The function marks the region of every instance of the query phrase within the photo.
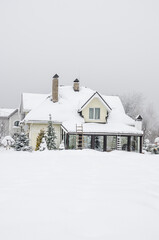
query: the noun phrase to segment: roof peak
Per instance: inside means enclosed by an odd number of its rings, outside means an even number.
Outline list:
[[[56,74],[52,77],[54,78],[58,78],[60,77]]]
[[[75,82],[79,82],[79,80],[77,78],[73,81]]]
[[[142,121],[143,119],[141,115],[137,115],[136,120],[138,121]]]
[[[94,98],[95,95],[99,95],[98,96],[104,103],[109,109],[109,110],[113,110],[112,109],[107,103],[101,95],[96,91],[91,95],[91,96],[83,105],[79,111],[79,112],[82,111],[83,108],[89,103],[92,98]]]

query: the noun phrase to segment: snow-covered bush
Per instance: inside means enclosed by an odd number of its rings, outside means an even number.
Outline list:
[[[151,153],[154,154],[159,154],[159,137],[157,137],[156,139],[155,137],[154,144],[152,144],[151,149]]]
[[[15,142],[13,138],[10,136],[5,136],[1,142],[1,143],[6,149],[10,149],[10,147],[13,147]]]
[[[45,137],[43,137],[39,147],[39,151],[43,151],[47,149],[47,146],[46,142]]]
[[[154,143],[159,146],[159,137],[157,137],[156,139],[155,137]]]
[[[151,148],[151,153],[154,154],[159,154],[159,146],[156,145]]]
[[[64,144],[64,140],[63,139],[59,147],[59,150],[64,150],[65,148]]]
[[[143,150],[150,152],[148,151],[150,151],[152,146],[150,145],[152,145],[149,140],[150,139],[145,139],[143,145]]]
[[[145,139],[144,142],[144,143],[147,147],[148,144],[150,144],[150,140],[149,139]]]

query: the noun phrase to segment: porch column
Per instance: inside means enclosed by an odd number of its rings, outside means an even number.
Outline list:
[[[61,131],[61,137],[62,139],[60,140],[64,140],[64,132],[62,128]]]
[[[140,145],[139,152],[142,153],[143,142],[143,138],[144,137],[140,136]]]
[[[107,151],[107,137],[108,136],[104,135],[103,146],[103,151]]]
[[[64,135],[66,136],[66,149],[70,148],[69,147],[69,134]]]
[[[91,137],[91,149],[95,149],[95,136],[93,134]]]
[[[131,151],[131,136],[128,136],[128,146],[127,151]]]

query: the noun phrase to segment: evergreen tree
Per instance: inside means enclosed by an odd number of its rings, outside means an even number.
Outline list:
[[[18,135],[15,141],[15,150],[18,151],[30,151],[31,149],[29,146],[29,139],[26,133],[22,130]]]
[[[38,134],[36,142],[36,146],[35,151],[39,150],[40,146],[41,143],[43,138],[44,138],[45,132],[43,129],[41,129],[39,134]]]
[[[55,140],[57,138],[55,132],[52,122],[51,115],[50,113],[49,117],[48,126],[46,136],[46,142],[48,150],[51,150],[56,149],[56,145]]]

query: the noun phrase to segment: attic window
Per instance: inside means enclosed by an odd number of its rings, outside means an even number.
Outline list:
[[[89,108],[89,119],[97,119],[95,120],[100,119],[100,108]]]

